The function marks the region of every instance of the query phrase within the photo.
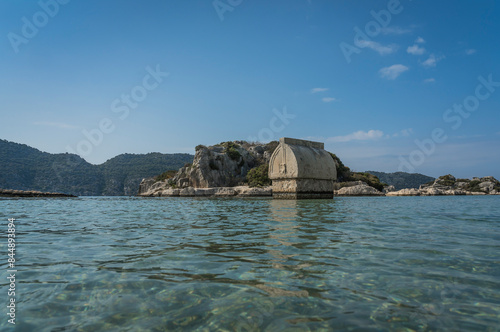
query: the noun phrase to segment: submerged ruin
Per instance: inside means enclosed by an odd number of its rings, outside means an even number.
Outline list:
[[[320,198],[333,198],[334,182],[337,176],[335,163],[332,157],[324,148],[324,143],[283,137],[271,157],[269,164],[269,177],[272,181],[272,194],[274,198],[289,199]]]

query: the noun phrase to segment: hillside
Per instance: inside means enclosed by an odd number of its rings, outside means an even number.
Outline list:
[[[401,172],[389,173],[374,171],[367,171],[365,172],[376,176],[383,182],[389,185],[393,185],[397,191],[398,190],[408,188],[417,188],[421,185],[435,180],[435,178],[424,175],[417,173],[409,173]]]
[[[187,154],[172,154],[150,153],[141,155],[137,154],[123,154],[115,157],[99,165],[93,165],[76,155],[67,153],[57,154],[52,154],[40,151],[27,145],[15,143],[0,139],[0,188],[5,189],[28,190],[34,190],[46,192],[60,192],[68,194],[84,196],[89,195],[95,196],[108,195],[136,195],[139,184],[143,178],[150,177],[169,170],[176,170],[193,160],[193,155]]]

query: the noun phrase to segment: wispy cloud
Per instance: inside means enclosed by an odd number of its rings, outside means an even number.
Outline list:
[[[337,99],[332,97],[325,97],[321,99],[323,100],[322,101],[326,103],[333,102],[333,101],[337,101]]]
[[[426,80],[425,78],[423,82],[426,83],[434,83],[435,81],[435,79],[433,78],[427,78]]]
[[[326,88],[313,88],[312,90],[311,88],[311,93],[315,93],[328,91],[330,89]]]
[[[476,53],[477,51],[474,49],[468,49],[466,50],[465,51],[466,55],[471,55]]]
[[[438,61],[444,59],[444,56],[437,57],[433,54],[431,54],[428,59],[423,62],[422,65],[423,66],[427,68],[436,67]]]
[[[397,50],[398,46],[393,44],[385,46],[377,42],[364,40],[360,40],[358,44],[359,47],[364,48],[366,47],[371,49],[377,52],[381,55],[387,55],[393,53]]]
[[[32,123],[35,125],[44,126],[55,127],[61,129],[76,129],[79,127],[68,124],[56,122],[41,121],[40,122],[36,122]]]
[[[415,44],[416,45],[410,46],[407,49],[407,53],[415,55],[421,55],[425,53],[425,48],[419,46]]]
[[[418,37],[415,41],[415,43],[421,44],[425,43],[425,41],[422,37]]]
[[[392,136],[395,137],[407,137],[413,134],[413,129],[411,128],[406,128],[408,129],[404,129],[398,132],[393,134]]]
[[[347,142],[355,140],[375,140],[383,137],[384,135],[383,131],[377,130],[370,130],[366,132],[361,130],[360,130],[344,136],[338,136],[332,137],[325,139],[329,142]]]
[[[392,80],[396,79],[400,74],[410,69],[408,67],[401,64],[396,64],[389,67],[385,67],[379,70],[379,73],[382,78],[386,78],[387,79]]]
[[[412,32],[412,30],[394,26],[389,26],[391,27],[384,27],[380,30],[382,34],[387,35],[400,35],[410,33]]]

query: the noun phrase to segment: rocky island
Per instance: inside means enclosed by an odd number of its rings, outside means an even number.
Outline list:
[[[177,196],[268,196],[272,196],[271,183],[267,175],[269,162],[272,153],[277,146],[278,142],[272,142],[265,144],[236,141],[232,142],[225,142],[212,146],[198,145],[195,149],[195,156],[192,164],[187,164],[177,171],[168,171],[156,177],[143,179],[139,187],[138,196],[160,197]]]
[[[392,191],[385,194],[388,196],[427,196],[450,195],[500,195],[500,182],[492,176],[488,176],[480,178],[475,177],[471,180],[467,179],[457,179],[451,175],[444,175],[434,181],[421,185],[418,190],[414,188],[408,189],[402,189],[398,191]]]
[[[151,197],[167,197],[180,196],[185,197],[222,196],[238,196],[242,197],[257,196],[273,196],[273,186],[268,174],[282,171],[285,166],[278,163],[274,167],[275,171],[269,172],[269,165],[272,160],[273,153],[280,143],[275,141],[266,144],[241,141],[230,141],[211,146],[197,145],[193,163],[186,164],[177,171],[168,171],[155,177],[143,179],[139,186],[138,196]],[[333,196],[426,196],[449,195],[500,195],[500,182],[491,176],[470,179],[457,179],[451,175],[442,176],[419,187],[396,190],[394,186],[382,183],[377,176],[366,172],[352,172],[335,154],[326,152],[333,160],[335,167],[334,173]],[[287,139],[292,142],[302,140]]]

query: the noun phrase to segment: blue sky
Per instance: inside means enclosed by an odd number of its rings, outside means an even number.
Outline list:
[[[282,137],[306,138],[325,142],[326,149],[335,153],[353,170],[410,171],[436,176],[449,173],[462,177],[493,175],[500,179],[500,123],[499,6],[493,1],[318,1],[314,0],[250,1],[246,0],[140,1],[55,0],[29,1],[0,1],[0,69],[1,107],[0,138],[26,144],[51,153],[76,152],[92,163],[100,163],[120,153],[175,152],[193,153],[197,144],[210,145],[229,140],[267,140]]]

